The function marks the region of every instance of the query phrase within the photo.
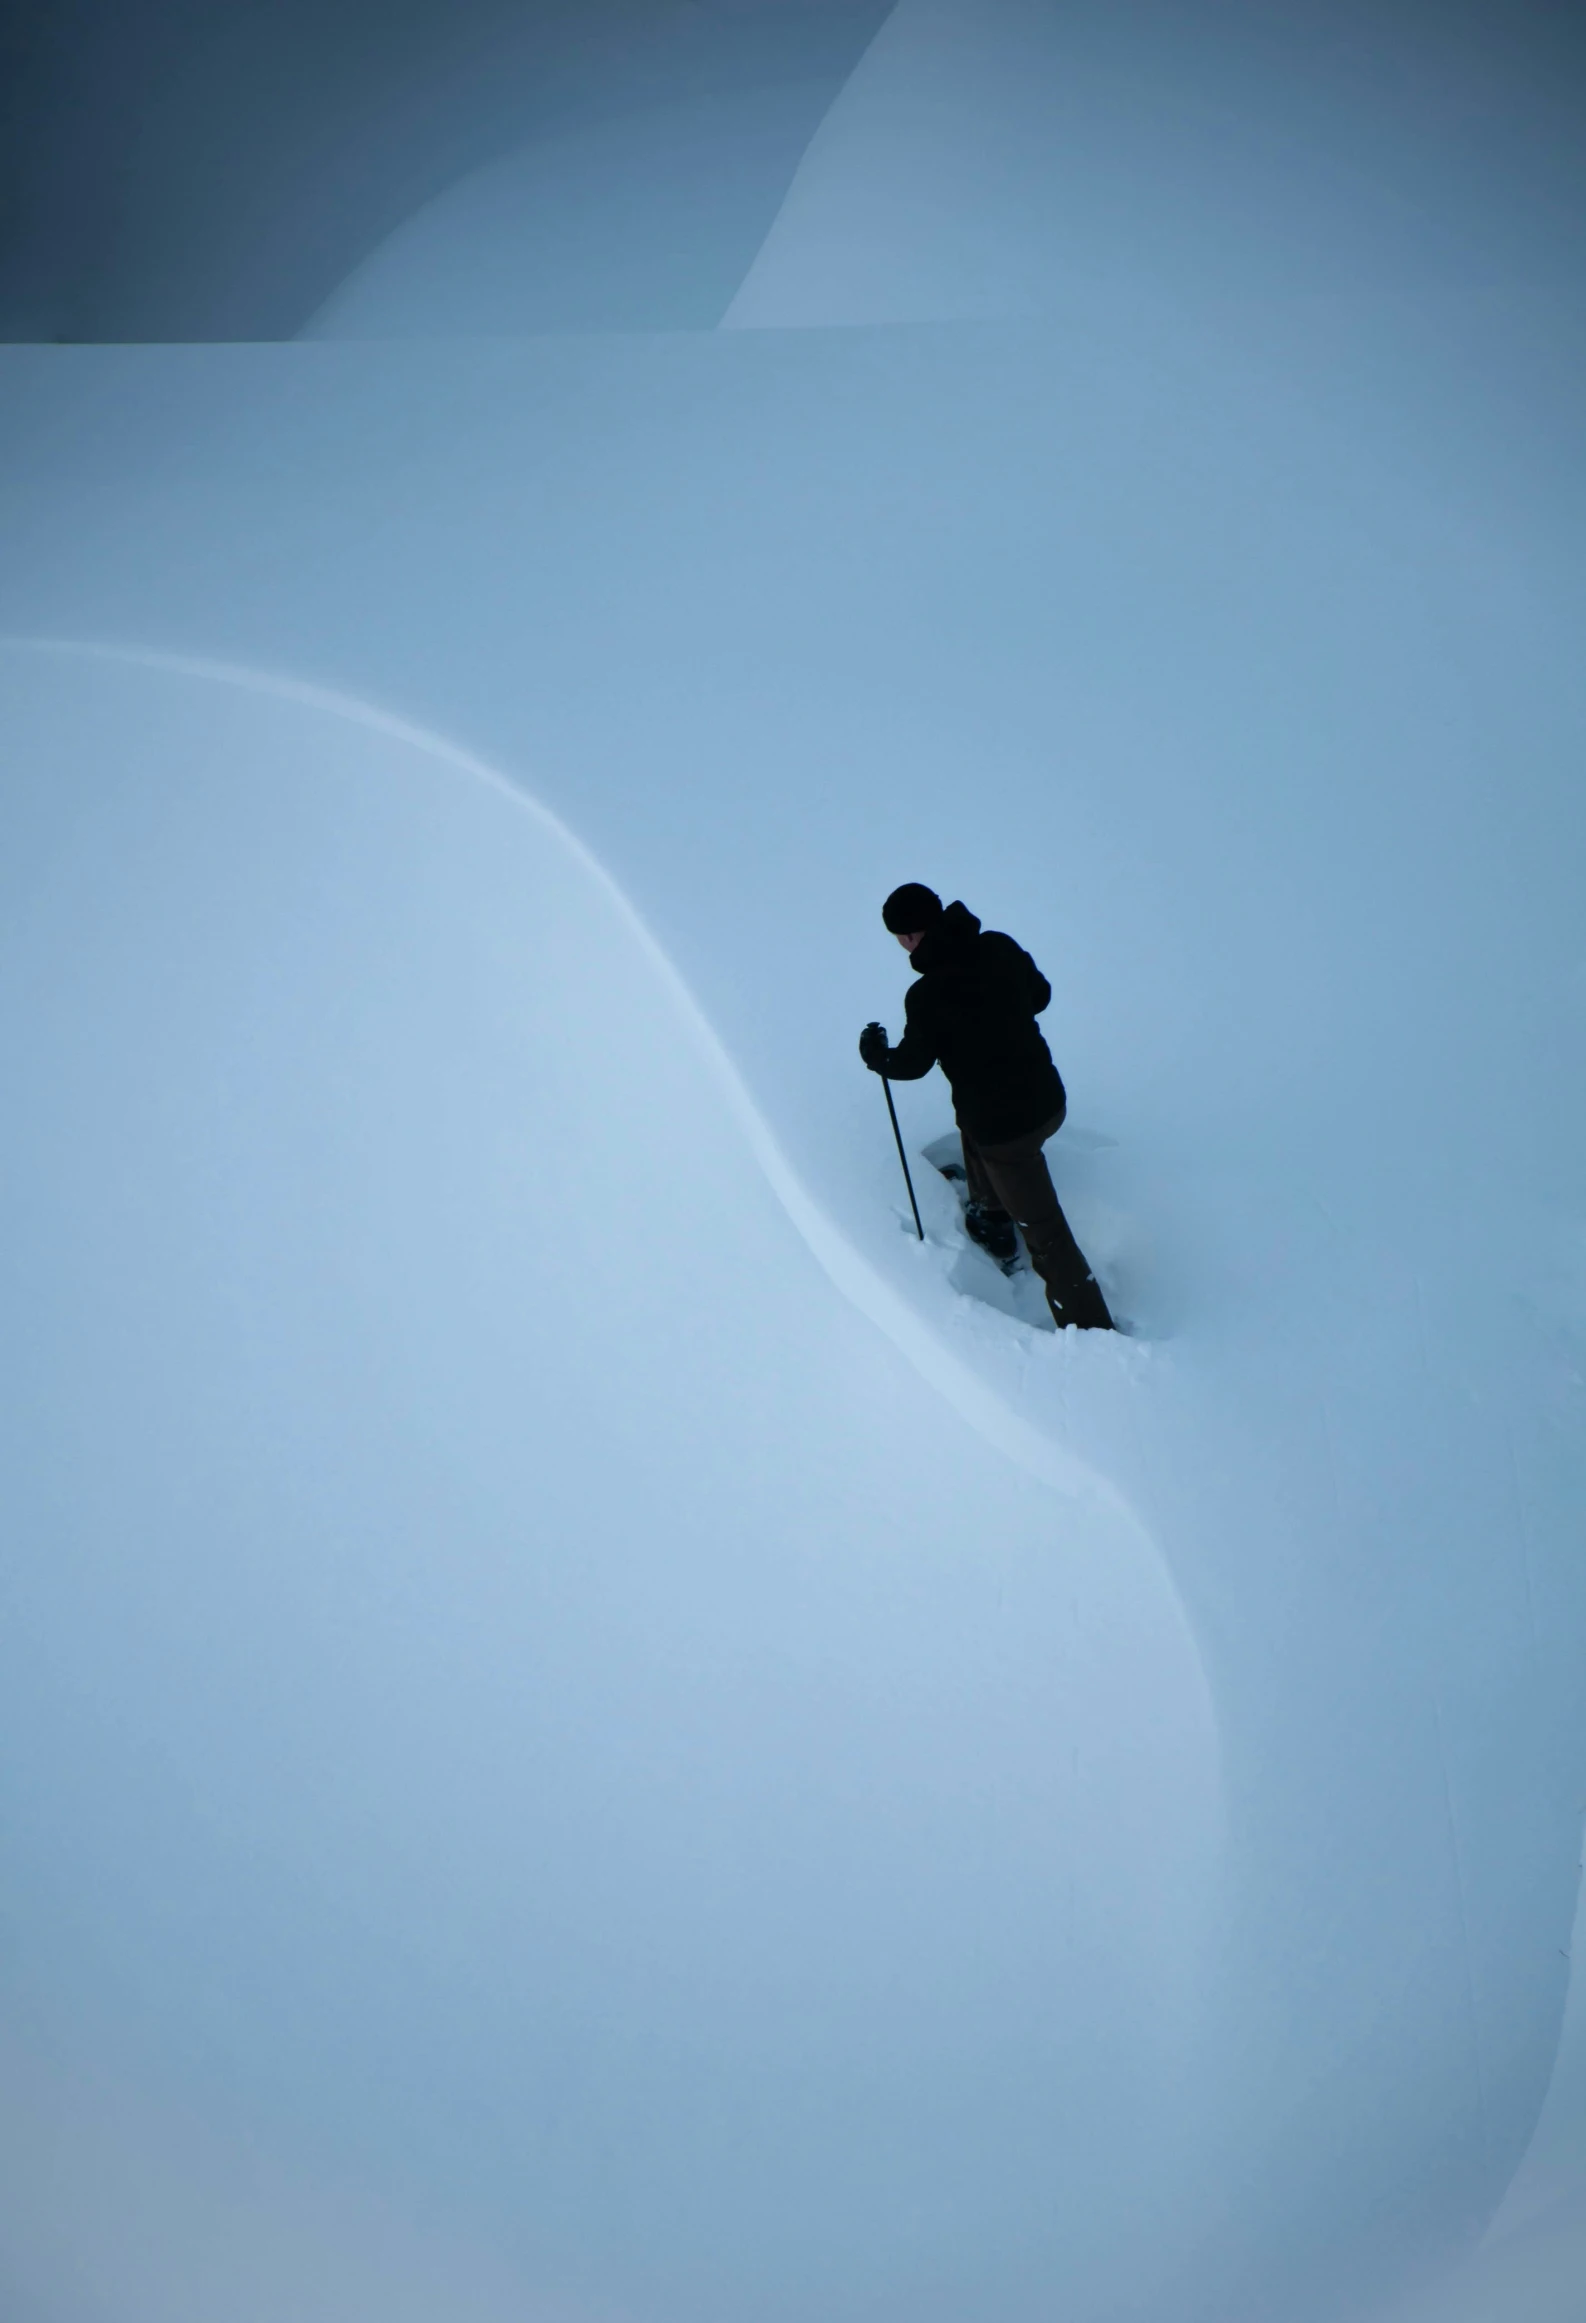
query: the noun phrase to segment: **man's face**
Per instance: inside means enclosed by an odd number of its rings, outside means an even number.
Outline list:
[[[923,938],[924,930],[910,934],[898,933],[898,940],[907,953],[912,954]]]

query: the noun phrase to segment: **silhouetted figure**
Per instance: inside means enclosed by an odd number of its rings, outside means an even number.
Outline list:
[[[980,921],[958,900],[944,908],[933,890],[908,882],[886,898],[883,921],[909,954],[918,981],[907,994],[905,1035],[894,1049],[880,1024],[867,1025],[858,1044],[866,1066],[889,1079],[918,1079],[939,1063],[950,1085],[962,1143],[969,1198],[966,1229],[998,1259],[1012,1255],[1016,1224],[1059,1327],[1113,1328],[1110,1311],[1061,1209],[1042,1149],[1065,1119],[1067,1094],[1035,1018],[1050,1003],[1051,988],[1031,957],[1006,934],[982,931]]]

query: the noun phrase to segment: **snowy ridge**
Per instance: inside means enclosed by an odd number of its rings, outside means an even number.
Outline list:
[[[16,1105],[4,1210],[15,1385],[0,1414],[16,1556],[0,1673],[6,1739],[38,1767],[13,1833],[22,1911],[0,2029],[26,2220],[0,2229],[0,2265],[43,2300],[73,2251],[89,2296],[119,2313],[206,2311],[217,2257],[189,2214],[218,2212],[249,2283],[332,2272],[338,2318],[390,2310],[380,2210],[396,2200],[414,2232],[412,2315],[737,2317],[775,2293],[810,2315],[912,2317],[921,2266],[959,2305],[1024,2306],[1057,2264],[1085,2313],[1184,2277],[1223,2113],[1206,1993],[1227,1856],[1221,1769],[1204,1670],[1162,1562],[1117,1502],[1008,1458],[835,1283],[761,1161],[716,1044],[599,864],[486,762],[326,689],[59,645],[0,656],[8,761],[0,1049]],[[223,2103],[187,2063],[195,2046],[225,2072]],[[268,2289],[227,2309],[274,2323]]]
[[[692,1035],[710,1062],[751,1149],[792,1221],[833,1283],[990,1444],[1037,1479],[1077,1501],[1126,1519],[1147,1539],[1146,1529],[1118,1487],[1016,1412],[922,1322],[920,1315],[865,1259],[811,1196],[787,1158],[683,977],[618,882],[573,831],[522,784],[447,738],[368,702],[304,681],[203,658],[88,640],[3,636],[0,645],[6,651],[85,656],[249,689],[336,715],[429,753],[467,778],[483,783],[539,822],[605,892],[644,948]],[[1130,1349],[1106,1349],[1128,1362]]]
[[[463,328],[627,315],[658,251],[709,258],[620,136],[597,172],[478,181],[392,239],[362,280],[407,343],[14,349],[4,365],[0,654],[0,1077],[15,1097],[3,1179],[14,1616],[0,1642],[0,1758],[24,1767],[3,2047],[20,2054],[7,2135],[31,2174],[0,2262],[55,2317],[72,2253],[103,2250],[90,2313],[252,2315],[184,2257],[216,2077],[291,2177],[324,2132],[367,2193],[467,2200],[512,2278],[488,2320],[845,2323],[1399,2323],[1577,2323],[1583,2127],[1580,1833],[1586,1782],[1586,1015],[1578,305],[1579,218],[1546,196],[1550,133],[1497,7],[1464,52],[1392,11],[1231,8],[1203,42],[1172,7],[902,0],[812,144],[729,322],[759,328],[449,339]],[[1071,1115],[1049,1158],[1076,1232],[1134,1341],[1034,1330],[925,1168],[917,1242],[880,1096],[853,1044],[908,980],[876,905],[901,876],[950,890],[1040,959]],[[162,2108],[127,2044],[141,2022],[204,2135],[168,2139],[162,2281],[127,2291],[128,2243],[77,2197],[69,2158]],[[897,1091],[906,1148],[927,1153],[950,1119],[939,1077]],[[26,2053],[39,2024],[90,2050],[82,2080]],[[634,194],[610,237],[574,185]],[[334,2323],[391,2310],[369,2268]],[[105,2063],[103,2122],[74,2101]],[[1483,180],[1466,127],[1492,105]]]

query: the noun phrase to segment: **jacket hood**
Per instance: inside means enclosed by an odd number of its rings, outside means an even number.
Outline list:
[[[926,932],[921,942],[910,956],[910,964],[916,973],[923,973],[947,965],[953,956],[979,936],[982,922],[960,901],[954,901],[946,907],[939,918]]]

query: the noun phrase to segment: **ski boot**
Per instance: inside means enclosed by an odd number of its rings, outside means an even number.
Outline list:
[[[1005,1274],[1011,1274],[1018,1269],[1019,1249],[1014,1221],[1005,1210],[972,1201],[965,1206],[964,1225],[968,1236],[999,1264]]]

